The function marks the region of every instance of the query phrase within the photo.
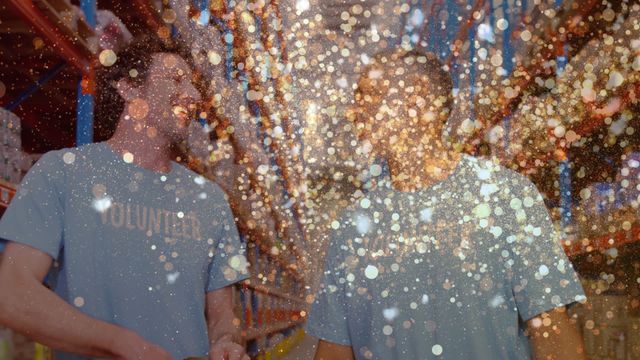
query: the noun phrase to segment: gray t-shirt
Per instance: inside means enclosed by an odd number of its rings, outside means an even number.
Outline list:
[[[177,359],[206,355],[209,349],[205,316],[205,293],[247,278],[245,251],[240,239],[225,195],[218,186],[175,162],[168,174],[153,172],[124,161],[105,142],[46,153],[27,175],[0,223],[0,238],[29,245],[50,255],[56,262],[48,278],[56,293],[79,310],[93,317],[131,329],[147,340],[162,346]],[[83,357],[58,352],[55,359],[79,359]]]
[[[401,192],[393,189],[387,180],[381,180],[375,190],[367,194],[331,224],[332,232],[322,284],[311,310],[306,329],[308,333],[330,342],[352,346],[356,359],[527,359],[531,357],[528,341],[523,332],[525,321],[547,310],[584,299],[584,293],[571,264],[564,253],[540,194],[526,178],[486,160],[463,156],[451,177],[428,189],[416,192]]]

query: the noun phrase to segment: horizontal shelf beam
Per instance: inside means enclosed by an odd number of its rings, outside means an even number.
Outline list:
[[[304,299],[295,296],[284,292],[276,288],[266,285],[260,284],[256,284],[249,282],[243,283],[249,288],[267,295],[271,295],[285,299],[296,303],[305,304]]]
[[[305,321],[301,319],[302,320],[279,322],[264,328],[252,328],[242,331],[243,339],[248,340],[252,340],[282,331],[302,324]]]
[[[78,39],[68,35],[73,32],[67,28],[63,29],[57,26],[39,9],[35,5],[32,0],[8,0],[8,4],[19,13],[26,22],[34,26],[37,31],[51,42],[53,46],[57,49],[64,59],[79,70],[83,72],[88,72],[90,68],[92,53],[88,48],[79,45]],[[39,1],[44,4],[44,0]]]
[[[565,247],[566,256],[572,257],[593,252],[604,251],[608,249],[640,241],[640,224],[636,223],[628,230],[620,230],[613,233],[595,236],[591,238],[587,237],[574,241],[573,243]]]
[[[16,185],[10,183],[0,179],[0,209],[6,209],[14,196],[15,196],[16,192]]]

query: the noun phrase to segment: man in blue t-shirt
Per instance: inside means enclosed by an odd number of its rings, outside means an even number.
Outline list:
[[[460,154],[445,145],[441,135],[451,107],[451,79],[433,54],[400,51],[378,54],[364,70],[358,84],[356,98],[358,108],[352,119],[365,151],[370,150],[387,161],[390,177],[382,176],[381,166],[373,164],[370,169],[371,182],[353,205],[333,221],[323,278],[306,326],[307,333],[320,338],[316,360],[379,359],[531,359],[581,359],[584,353],[580,335],[563,306],[584,299],[584,294],[571,264],[563,252],[540,194],[527,179],[490,161]]]
[[[0,238],[6,240],[0,271],[0,323],[57,350],[56,359],[108,358],[150,360],[209,356],[213,360],[247,360],[248,356],[237,342],[239,320],[235,318],[232,307],[232,284],[247,278],[247,260],[226,197],[218,186],[173,161],[171,147],[187,139],[189,125],[201,96],[192,83],[192,69],[176,47],[151,37],[135,40],[116,55],[107,53],[98,72],[98,113],[118,119],[114,135],[106,142],[49,152],[28,173],[0,223]],[[43,285],[46,274],[53,292]]]

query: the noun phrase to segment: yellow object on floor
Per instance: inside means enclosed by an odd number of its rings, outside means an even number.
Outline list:
[[[280,360],[294,347],[305,337],[305,333],[303,329],[299,329],[279,343],[262,353],[258,355],[257,360]]]
[[[35,349],[34,360],[54,360],[54,356],[52,350],[38,343],[35,344]]]

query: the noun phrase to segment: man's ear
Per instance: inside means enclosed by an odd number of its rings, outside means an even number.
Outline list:
[[[114,83],[113,87],[114,86],[118,92],[121,97],[127,102],[131,101],[134,99],[141,97],[140,89],[132,84],[131,82],[123,78]]]

